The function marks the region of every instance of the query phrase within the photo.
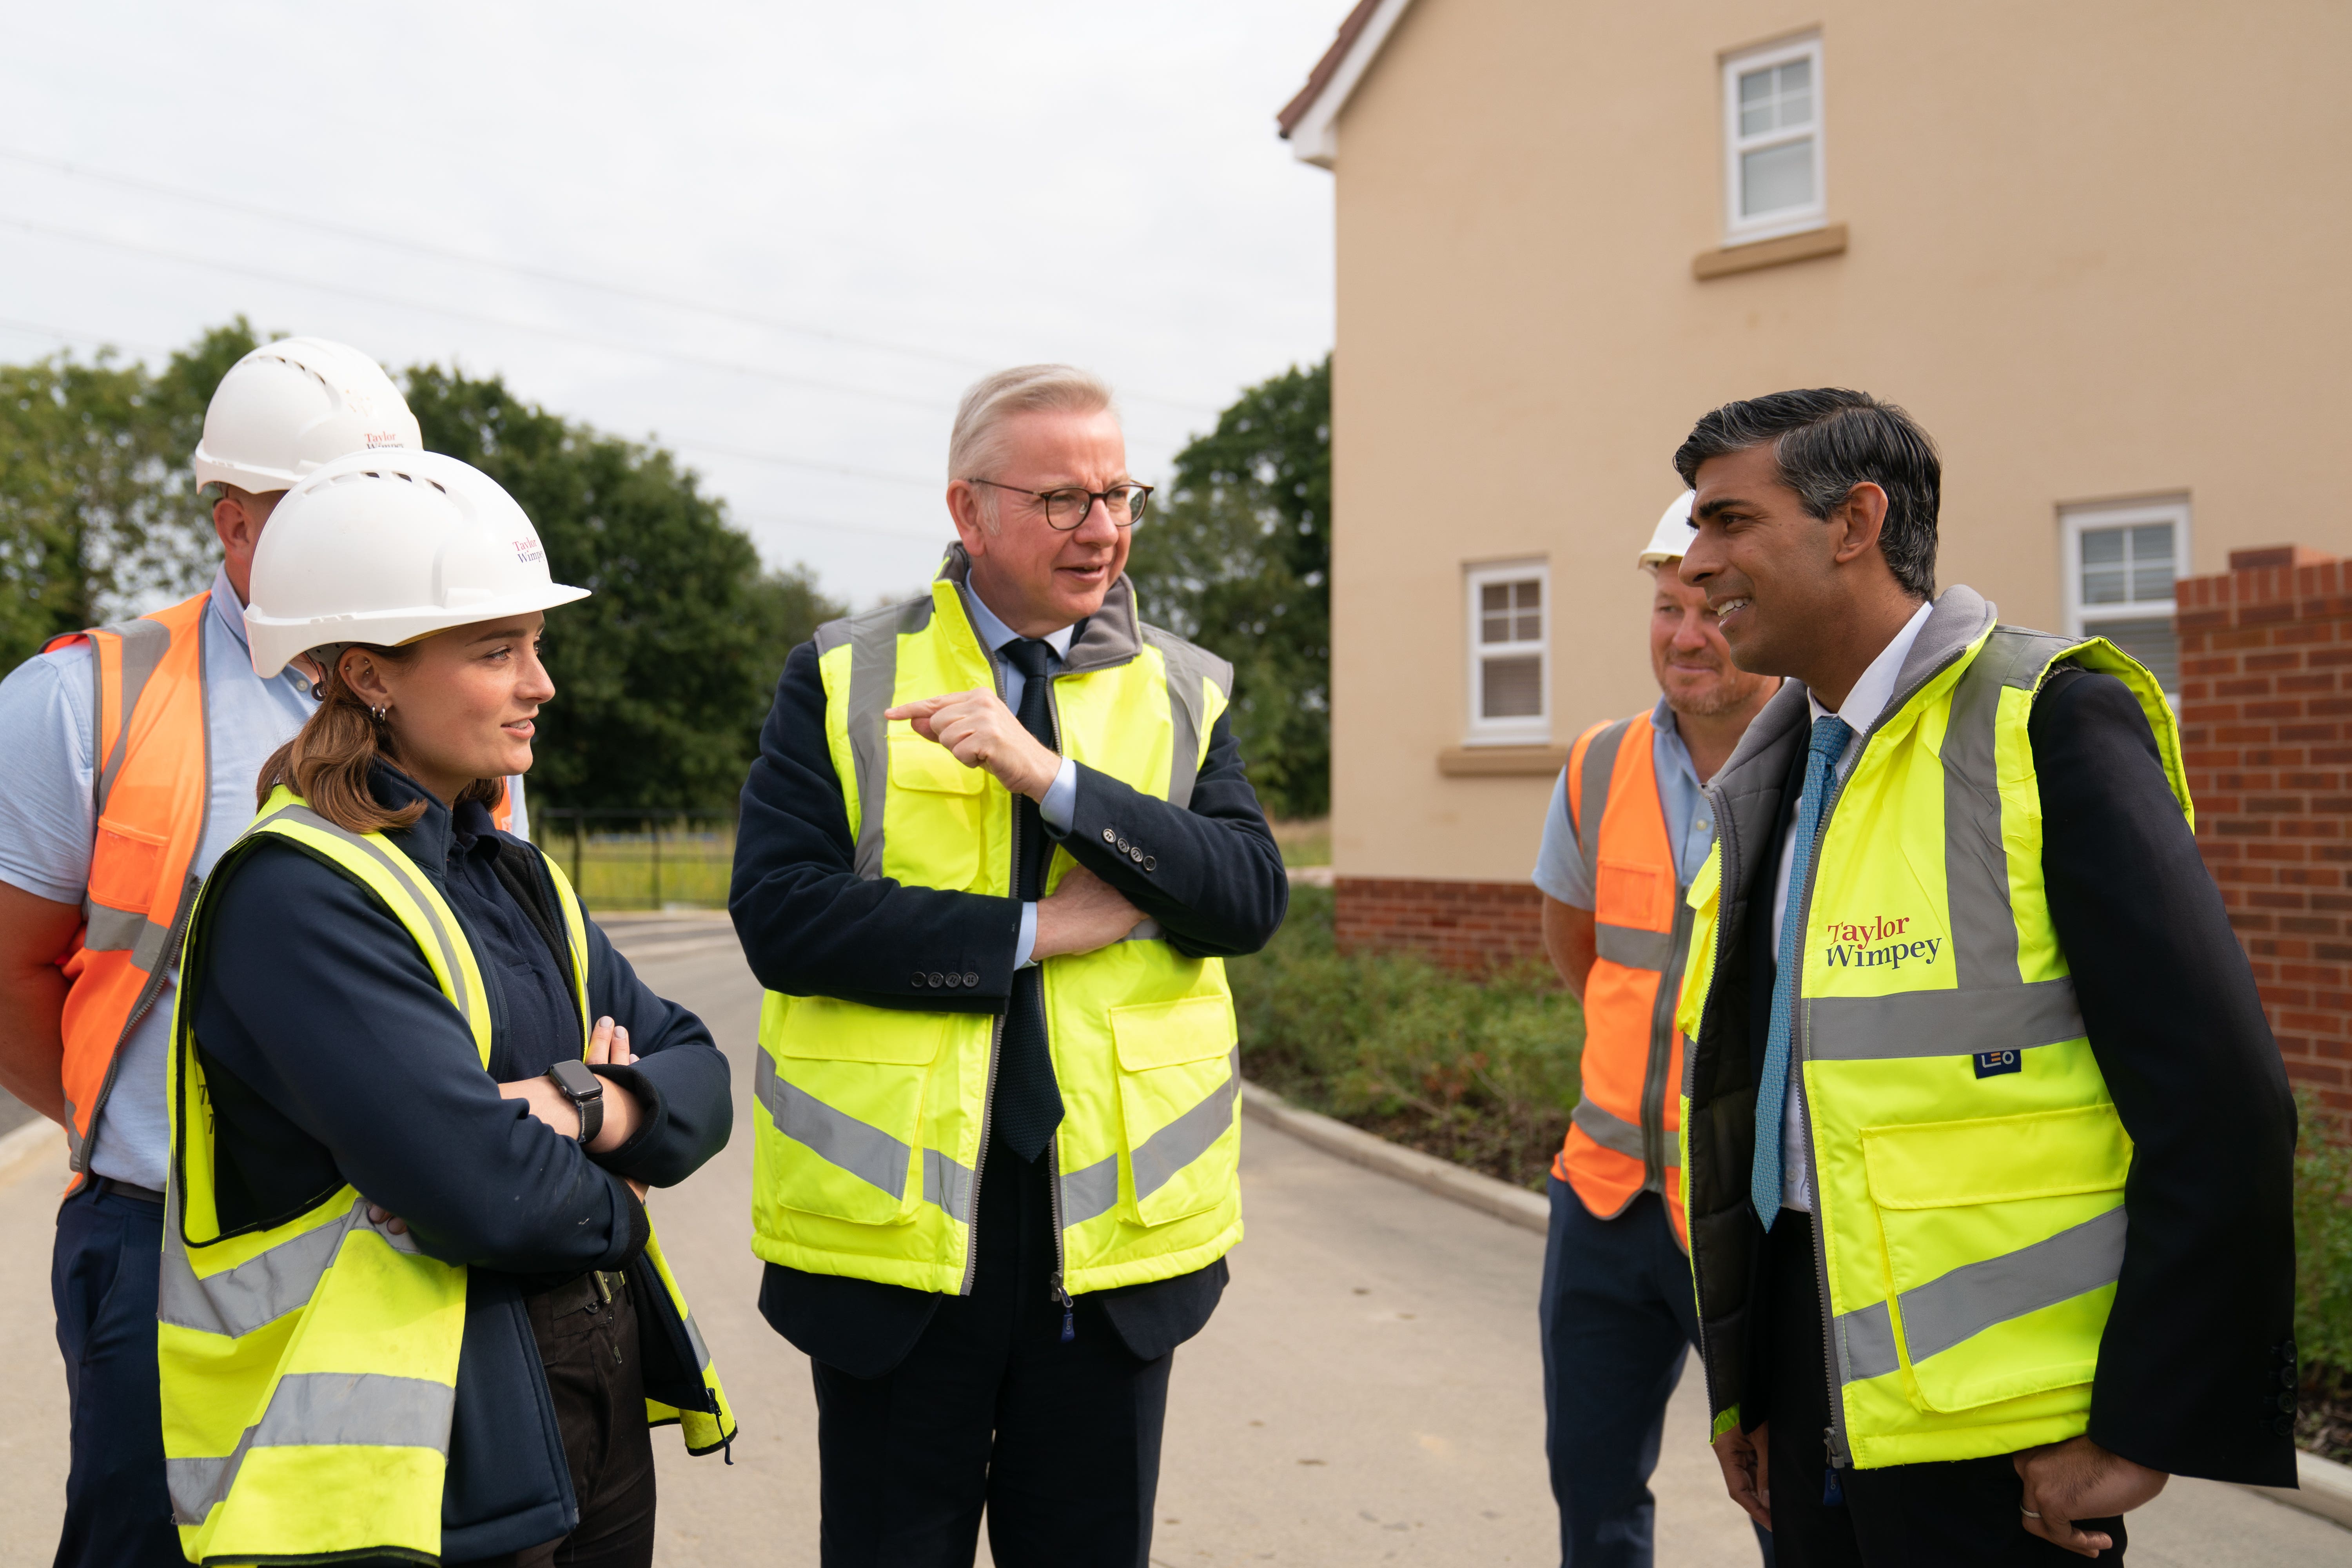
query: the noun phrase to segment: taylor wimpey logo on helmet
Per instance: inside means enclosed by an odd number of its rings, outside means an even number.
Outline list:
[[[395,431],[368,432],[364,435],[365,449],[371,450],[403,447],[405,444],[399,433]]]
[[[1822,957],[1826,965],[1835,967],[1863,967],[1891,966],[1898,970],[1906,960],[1934,963],[1945,940],[1941,937],[1909,938],[1906,931],[1912,918],[1875,916],[1866,922],[1826,921],[1823,930],[1826,942]]]
[[[544,559],[543,548],[537,539],[511,542],[519,562],[525,564],[539,563]]]

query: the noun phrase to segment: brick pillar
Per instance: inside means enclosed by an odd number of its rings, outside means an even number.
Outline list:
[[[2196,807],[2200,847],[2249,957],[2290,1079],[2313,1088],[2334,1110],[2352,1113],[2352,892],[2345,875],[2352,861],[2352,564],[2295,545],[2231,552],[2227,574],[2181,580],[2177,588],[2185,763]]]

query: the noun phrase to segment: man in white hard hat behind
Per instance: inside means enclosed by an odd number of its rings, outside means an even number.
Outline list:
[[[1562,1564],[1644,1568],[1652,1562],[1654,1501],[1646,1485],[1659,1455],[1664,1412],[1697,1326],[1679,1190],[1676,1119],[1682,1043],[1672,1024],[1690,927],[1683,895],[1709,852],[1713,828],[1701,786],[1726,761],[1780,682],[1738,669],[1703,594],[1682,584],[1675,569],[1694,534],[1688,491],[1668,507],[1638,563],[1651,578],[1650,658],[1663,696],[1650,711],[1592,727],[1575,742],[1549,807],[1534,880],[1542,894],[1546,950],[1586,1014],[1580,1101],[1549,1182],[1551,1215],[1539,1300],[1550,1468],[1560,1517]],[[1758,1531],[1764,1561],[1772,1558],[1770,1535]]]
[[[226,373],[210,403],[194,465],[224,554],[209,591],[144,616],[58,638],[0,682],[0,752],[10,760],[9,811],[0,815],[0,1087],[65,1127],[72,1163],[53,1256],[52,1290],[72,1413],[69,1480],[57,1564],[119,1568],[182,1563],[166,1483],[157,1387],[157,1273],[168,1151],[165,1070],[177,937],[194,887],[252,816],[254,783],[263,760],[299,729],[314,705],[309,671],[254,674],[242,616],[255,549],[277,500],[300,479],[338,456],[379,447],[422,448],[419,426],[389,378],[369,357],[337,342],[294,337],[252,351]]]

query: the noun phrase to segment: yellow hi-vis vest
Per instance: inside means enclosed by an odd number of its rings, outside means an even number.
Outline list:
[[[1957,587],[1937,601],[1882,717],[1827,804],[1811,883],[1787,918],[1802,922],[1801,984],[1792,1046],[1807,1111],[1834,1462],[1862,1468],[1993,1456],[2081,1435],[2125,1246],[2124,1189],[2134,1151],[2095,1060],[2044,897],[2042,816],[2028,722],[2037,692],[2060,660],[2123,679],[2145,710],[2184,816],[2191,812],[2174,716],[2153,677],[2111,645],[1996,626],[1992,606]],[[1769,920],[1779,847],[1762,788],[1775,800],[1805,737],[1806,697],[1795,687],[1758,721],[1758,766],[1717,778],[1717,847],[1688,896],[1696,914],[1680,1022],[1691,1044],[1685,1082],[1683,1167],[1702,1342],[1717,1434],[1737,1422],[1746,1365],[1744,1308],[1762,1233],[1747,1211],[1756,1094],[1745,1049],[1726,1050],[1727,1011],[1748,1009],[1747,986],[1714,987],[1730,943],[1724,910]]]
[[[753,1251],[771,1263],[941,1293],[968,1292],[977,1254],[971,1243],[1003,1019],[987,1014],[886,1010],[827,997],[769,994],[763,1002],[758,1058]],[[1185,958],[1145,924],[1129,941],[1044,961],[1043,993],[1051,1055],[1066,1113],[1049,1150],[1062,1262],[1057,1286],[1071,1295],[1177,1276],[1210,1265],[1240,1240],[1239,1081],[1234,1016],[1221,960]],[[882,715],[894,703],[998,684],[961,597],[968,564],[958,547],[927,596],[831,623],[817,633],[831,758],[844,792],[860,877],[1003,897],[1012,893],[1016,820],[1013,797],[993,776]],[[1138,619],[1123,576],[1071,647],[1048,690],[1062,753],[1150,795],[1185,804],[1231,688],[1228,665]],[[1048,891],[1076,862],[1057,847],[1047,870]]]
[[[281,786],[210,876],[188,927],[167,1079],[173,1147],[158,1310],[158,1346],[167,1482],[184,1552],[194,1563],[312,1561],[378,1553],[439,1561],[445,1472],[467,1301],[467,1268],[425,1257],[412,1235],[394,1235],[367,1217],[368,1201],[348,1184],[296,1218],[268,1228],[222,1233],[215,1215],[215,1145],[192,1025],[209,893],[256,843],[280,838],[359,881],[408,928],[488,1067],[493,1038],[485,982],[463,929],[431,880],[383,834],[357,835],[333,825]],[[706,1453],[731,1442],[737,1427],[701,1338],[656,1239],[644,1255],[661,1289],[640,1291],[641,1331],[665,1334],[678,1363],[699,1369],[700,1408],[646,1402],[649,1424],[679,1423],[690,1452]],[[585,921],[571,886],[551,860],[548,868],[562,909],[585,1047],[589,1031]]]

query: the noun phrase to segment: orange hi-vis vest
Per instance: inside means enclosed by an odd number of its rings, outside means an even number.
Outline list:
[[[94,797],[97,828],[83,904],[84,924],[58,963],[69,984],[62,1013],[62,1073],[71,1168],[68,1194],[88,1175],[89,1135],[112,1089],[121,1048],[163,993],[201,876],[195,863],[206,829],[211,784],[204,626],[211,612],[209,590],[148,616],[51,639],[44,653],[88,641],[94,656]],[[510,799],[503,795],[493,816],[502,829],[510,816]]]
[[[1553,1170],[1596,1217],[1612,1218],[1645,1189],[1662,1194],[1678,1240],[1688,1249],[1679,1177],[1679,1099],[1684,1042],[1673,1021],[1691,923],[1657,788],[1650,714],[1593,726],[1570,749],[1566,798],[1594,890],[1596,957],[1586,982],[1580,1099]]]

